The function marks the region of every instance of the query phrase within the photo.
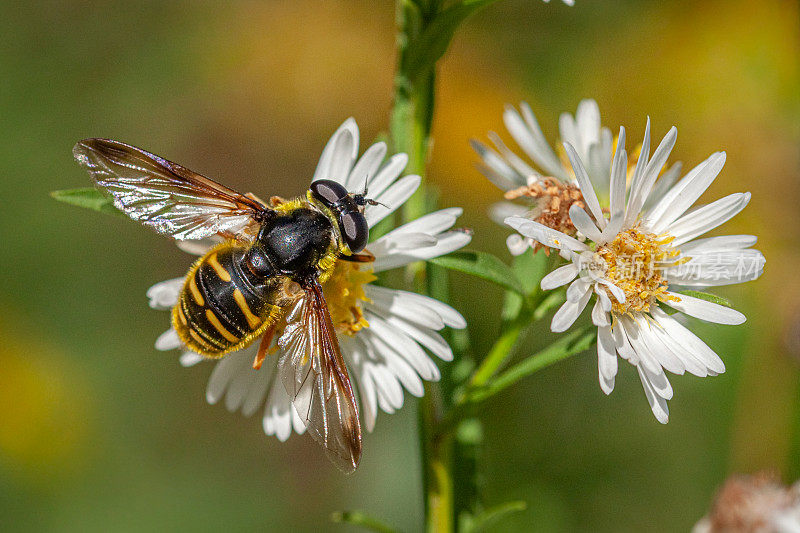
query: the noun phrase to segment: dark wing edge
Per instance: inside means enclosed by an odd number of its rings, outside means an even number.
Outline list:
[[[361,428],[356,400],[320,283],[313,281],[287,317],[288,324],[279,342],[285,352],[278,364],[280,377],[297,413],[306,425],[308,431],[314,439],[324,446],[330,459],[341,469],[348,473],[355,471],[361,458],[362,446]]]
[[[236,237],[246,233],[246,229],[252,230],[257,221],[268,208],[259,202],[177,164],[138,148],[114,140],[93,138],[80,141],[73,147],[73,154],[78,163],[88,171],[97,186],[108,192],[113,198],[115,206],[132,218],[178,240],[201,239],[217,235]]]

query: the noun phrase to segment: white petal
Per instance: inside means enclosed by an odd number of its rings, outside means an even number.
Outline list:
[[[542,278],[540,285],[542,290],[551,290],[564,285],[572,281],[577,276],[578,270],[574,263],[569,263],[554,270]]]
[[[741,313],[728,307],[708,301],[683,294],[668,292],[667,295],[679,298],[679,301],[670,300],[668,303],[671,307],[691,316],[707,321],[721,324],[738,325],[746,322],[746,317]]]
[[[514,256],[518,256],[526,252],[530,248],[530,244],[529,240],[524,238],[518,234],[512,234],[507,237],[506,242],[507,247],[510,253]]]
[[[582,155],[588,155],[589,148],[600,141],[601,120],[598,104],[592,99],[584,99],[579,103],[575,117],[575,121],[578,137],[577,141],[582,151]],[[562,137],[562,140],[568,140]]]
[[[611,220],[617,217],[624,217],[625,207],[626,179],[627,165],[627,154],[625,150],[625,131],[624,127],[620,127],[611,173],[610,191],[610,204]]]
[[[580,301],[589,290],[591,282],[583,279],[578,279],[571,283],[566,292],[566,300],[574,303]]]
[[[634,173],[630,181],[630,192],[626,209],[625,226],[631,226],[638,216],[639,212],[633,212],[631,208],[632,201],[638,196],[647,163],[648,162],[650,146],[650,118],[647,119],[644,137]]]
[[[417,342],[426,348],[439,358],[445,361],[452,361],[453,357],[453,352],[449,345],[443,337],[433,329],[418,325],[404,320],[395,316],[386,316],[385,318],[388,323],[402,331]]]
[[[749,203],[751,193],[735,193],[721,199],[691,211],[680,218],[667,229],[675,238],[672,246],[678,246],[699,236],[724,223],[737,214]]]
[[[495,132],[491,131],[487,134],[503,158],[510,164],[513,169],[521,179],[521,185],[538,181],[542,176],[507,147],[500,137]]]
[[[377,257],[373,265],[374,272],[379,272],[403,266],[416,261],[425,260],[445,255],[461,248],[470,242],[472,237],[470,233],[455,230],[438,235],[436,246],[429,246],[413,250],[406,250],[397,252],[393,252],[388,255]]]
[[[664,137],[648,163],[642,175],[637,188],[633,189],[630,197],[626,214],[626,224],[633,224],[644,206],[660,172],[666,162],[669,155],[677,139],[677,129],[673,126]]]
[[[575,175],[586,205],[588,207],[601,229],[605,227],[606,222],[595,191],[581,160],[574,148],[569,143],[563,143],[573,168]]]
[[[206,397],[209,404],[216,404],[224,395],[230,384],[240,372],[250,369],[249,362],[253,360],[251,355],[241,351],[230,355],[220,360],[216,365],[209,379],[206,391]]]
[[[599,327],[597,336],[598,370],[600,386],[603,391],[606,395],[610,394],[613,390],[618,369],[618,365],[615,342],[609,327]]]
[[[424,233],[403,233],[399,234],[391,233],[382,237],[373,243],[368,245],[368,249],[376,258],[411,250],[412,251],[420,248],[424,248],[434,246],[438,243],[438,237]]]
[[[420,378],[430,381],[439,379],[439,371],[435,364],[415,341],[403,333],[393,329],[382,319],[373,314],[368,318],[371,326],[368,331],[373,335],[373,341],[376,346],[382,345],[385,361],[406,389],[415,396],[419,397],[425,392]]]
[[[440,317],[443,324],[454,328],[463,329],[466,325],[466,321],[460,313],[448,305],[433,298],[412,292],[386,288],[375,285],[366,285],[365,290],[368,297],[372,299],[375,305],[381,305],[376,302],[389,303],[389,307],[383,306],[387,309],[397,309],[398,306],[402,306],[408,309],[413,309],[418,312],[423,308],[431,311]]]
[[[594,306],[592,312],[592,320],[593,324],[599,327],[606,327],[611,325],[611,321],[607,313],[603,308],[603,304],[601,299],[597,298]]]
[[[371,176],[369,183],[369,195],[374,199],[382,193],[391,185],[395,182],[402,172],[407,164],[408,160],[407,154],[403,153],[399,153],[390,157],[383,167],[373,176]]]
[[[201,256],[206,254],[210,248],[224,241],[220,238],[215,236],[213,237],[195,240],[183,240],[175,241],[176,246],[181,250],[187,253],[194,255]]]
[[[612,329],[612,333],[619,356],[623,358],[632,364],[636,365],[640,364],[639,357],[631,345],[626,332],[620,320],[614,322]]]
[[[576,204],[572,204],[569,210],[569,215],[572,222],[575,226],[577,230],[590,240],[597,242],[601,240],[601,232],[584,209],[580,207]]]
[[[658,421],[663,424],[668,423],[669,413],[666,399],[660,396],[656,393],[655,389],[643,370],[638,365],[637,368],[642,385],[647,399],[653,413]]]
[[[158,337],[155,343],[155,348],[160,351],[166,351],[179,348],[182,344],[176,332],[173,328],[171,328]]]
[[[524,120],[513,107],[507,106],[503,115],[504,122],[509,132],[517,143],[526,153],[535,162],[548,174],[561,179],[566,179],[567,176],[560,162],[546,140],[528,104],[523,102],[520,107]]]
[[[396,354],[407,362],[421,378],[427,381],[436,381],[441,377],[437,366],[417,343],[414,338],[406,334],[398,328],[393,327],[389,322],[371,312],[367,319],[370,323],[370,328],[374,334],[379,336]]]
[[[624,332],[639,361],[638,365],[647,369],[649,375],[656,375],[663,370],[656,357],[642,339],[643,334],[638,324],[632,319],[628,317],[619,317],[618,321],[620,326],[624,328]]]
[[[757,243],[757,237],[750,235],[728,235],[726,236],[719,236],[693,240],[681,246],[681,252],[686,255],[695,255],[691,252],[702,254],[713,252],[721,252],[749,248]]]
[[[565,302],[554,315],[551,324],[551,331],[558,333],[569,329],[581,313],[586,306],[591,295],[591,291],[587,290],[578,302]]]
[[[663,199],[663,198],[673,186],[682,172],[682,163],[679,160],[670,166],[657,180],[645,205],[646,209],[645,212],[649,214],[654,206]]]
[[[371,306],[378,310],[385,316],[393,315],[426,327],[437,330],[443,329],[445,325],[443,318],[434,310],[409,296],[407,292],[382,287],[375,285],[368,285],[364,287],[366,296],[371,300]]]
[[[699,199],[715,179],[724,166],[726,156],[725,152],[716,152],[689,172],[683,179],[670,189],[664,197],[656,204],[647,217],[650,222],[650,226],[654,231],[659,233],[665,230]]]
[[[656,324],[651,323],[645,316],[640,315],[635,318],[641,339],[648,351],[661,367],[675,374],[683,374],[686,368],[681,359],[662,341],[660,336],[656,334],[655,329],[661,327]]]
[[[597,281],[608,289],[614,297],[620,304],[624,304],[626,300],[625,294],[623,290],[613,283],[604,279]]]
[[[176,278],[158,283],[149,288],[146,294],[149,299],[149,304],[152,309],[165,310],[170,309],[177,304],[184,282],[184,277]]]
[[[337,130],[330,139],[323,150],[312,180],[329,179],[345,184],[358,152],[359,132],[355,121],[351,116]]]
[[[650,373],[646,367],[639,367],[647,377],[649,383],[657,395],[666,400],[672,399],[674,392],[672,387],[666,375],[661,368],[658,373]]]
[[[349,192],[359,192],[363,191],[365,187],[370,185],[369,181],[375,177],[380,166],[387,152],[387,145],[383,142],[378,142],[369,147],[364,153],[355,165],[349,175],[344,185]],[[369,194],[369,186],[367,189]]]
[[[610,298],[600,284],[595,284],[594,291],[598,298],[598,300],[601,304],[602,310],[607,313],[611,311],[612,307],[612,303]]]
[[[410,175],[402,178],[393,184],[384,192],[374,199],[381,205],[368,205],[365,211],[365,216],[370,227],[374,226],[405,203],[417,189],[421,182],[420,176]]]
[[[488,215],[491,220],[498,224],[502,224],[505,219],[512,216],[519,217],[524,217],[530,210],[530,208],[525,206],[506,201],[503,201],[492,204],[489,209]]]
[[[258,378],[249,389],[247,394],[243,401],[242,408],[242,414],[246,417],[252,416],[264,403],[266,395],[269,390],[272,383],[272,375],[275,369],[275,361],[265,361],[260,370],[254,372],[258,374]],[[276,385],[281,386],[281,384]]]
[[[377,395],[376,386],[368,367],[366,349],[362,342],[356,337],[346,336],[340,340],[342,351],[347,359],[358,390],[361,409],[361,418],[364,423],[367,430],[371,432],[374,428],[377,415]]]
[[[322,150],[312,181],[323,179],[334,180],[344,185],[358,153],[358,127],[355,120],[351,117],[342,123]]]
[[[387,346],[376,336],[368,331],[359,335],[359,339],[365,347],[367,352],[367,358],[370,363],[367,367],[376,385],[379,407],[389,414],[402,407],[404,398],[401,386],[396,376],[386,364],[387,352],[390,356],[394,354],[389,351]]]
[[[179,358],[179,363],[184,367],[190,367],[195,365],[205,360],[203,356],[195,352],[189,351],[184,351]]]
[[[726,285],[755,280],[762,274],[765,264],[765,259],[761,251],[750,249],[733,251],[723,251],[703,253],[691,253],[691,261],[666,269],[663,274],[670,284],[676,284],[689,287],[702,287]],[[684,251],[685,247],[680,250]]]
[[[677,356],[687,371],[699,377],[705,377],[709,375],[709,371],[703,362],[691,351],[682,345],[675,339],[656,321],[651,328],[652,333],[659,337],[660,341]]]
[[[584,251],[589,250],[589,247],[583,243],[559,231],[553,229],[531,220],[519,217],[509,217],[503,222],[515,229],[524,236],[531,238],[544,245],[549,247],[561,249],[566,249],[574,251]]]
[[[384,237],[394,236],[403,234],[414,233],[423,233],[435,235],[450,229],[455,223],[458,217],[462,215],[463,209],[457,207],[444,209],[427,214],[417,219],[400,226],[387,233]]]
[[[225,406],[228,411],[233,412],[239,410],[252,387],[256,387],[260,377],[260,370],[254,370],[250,364],[248,367],[242,369],[235,375],[231,381],[225,396]]]
[[[701,340],[690,331],[658,307],[651,308],[651,314],[670,336],[679,344],[698,358],[706,368],[717,374],[722,374],[725,370],[725,365],[716,353]]]
[[[525,178],[521,175],[498,153],[476,140],[470,140],[470,144],[477,154],[481,157],[483,164],[477,164],[477,168],[483,174],[494,184],[503,191],[509,190],[525,184]]]
[[[283,443],[291,436],[293,425],[294,408],[292,407],[290,399],[284,387],[279,383],[273,383],[266,404],[264,416],[262,421],[264,432],[268,435],[273,435]]]

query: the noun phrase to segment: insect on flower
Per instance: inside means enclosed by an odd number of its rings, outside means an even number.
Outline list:
[[[304,197],[289,201],[275,199],[268,205],[251,194],[244,195],[160,157],[117,141],[102,139],[89,139],[78,142],[73,151],[76,160],[89,172],[97,185],[113,196],[115,205],[133,219],[177,240],[196,240],[222,237],[224,241],[211,248],[190,268],[172,315],[172,325],[183,345],[204,357],[218,359],[260,340],[261,344],[253,362],[254,369],[259,369],[278,330],[290,314],[292,325],[283,329],[280,343],[284,353],[278,364],[278,377],[286,389],[299,416],[313,437],[324,446],[334,464],[351,473],[358,465],[362,452],[361,427],[357,403],[321,285],[333,274],[338,259],[361,264],[375,260],[369,252],[361,253],[369,239],[369,228],[363,207],[378,204],[363,194],[348,193],[344,186],[330,179],[315,180]]]

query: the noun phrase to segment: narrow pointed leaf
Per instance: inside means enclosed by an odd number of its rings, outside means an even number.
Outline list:
[[[372,531],[378,533],[396,533],[396,530],[382,522],[360,511],[342,511],[331,514],[331,521],[339,523],[344,523],[356,526],[368,531]]]
[[[484,252],[472,251],[458,251],[448,255],[429,260],[432,263],[450,269],[466,273],[494,283],[520,294],[525,294],[524,287],[511,268],[495,256]]]
[[[714,303],[721,305],[726,307],[733,308],[732,303],[727,299],[721,296],[714,294],[701,291],[691,290],[686,290],[682,291],[679,291],[679,294],[684,294],[688,296],[693,297]]]
[[[109,214],[124,216],[124,214],[115,207],[112,199],[104,195],[98,190],[91,187],[81,188],[51,191],[50,196],[56,200],[62,202],[72,205],[89,209]]]
[[[489,508],[474,516],[464,525],[468,526],[462,529],[467,533],[477,533],[485,531],[493,531],[492,527],[499,521],[514,513],[523,511],[528,507],[524,501],[510,501]]]
[[[401,69],[413,83],[420,76],[430,72],[436,63],[446,52],[458,28],[468,17],[497,0],[463,0],[438,13],[422,33],[409,44]]]

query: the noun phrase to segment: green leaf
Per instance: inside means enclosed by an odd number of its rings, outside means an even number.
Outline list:
[[[717,295],[700,291],[692,290],[686,290],[682,291],[678,291],[678,294],[682,294],[704,300],[731,308],[733,308],[732,303],[727,299]],[[667,314],[672,315],[678,313],[678,310],[669,305],[669,301],[664,301],[665,306],[663,309]]]
[[[732,303],[727,299],[723,297],[710,293],[700,291],[692,290],[685,290],[683,291],[679,291],[679,294],[682,294],[718,304],[726,307],[733,308]]]
[[[467,533],[476,533],[487,530],[491,526],[495,525],[499,521],[511,514],[525,510],[528,507],[524,501],[510,501],[487,509],[473,516],[462,516],[460,522],[461,528],[459,529]]]
[[[109,214],[124,216],[113,204],[113,200],[103,194],[95,188],[88,187],[72,189],[51,191],[50,196],[54,199],[68,204],[93,210]]]
[[[382,522],[360,511],[342,511],[331,514],[331,521],[338,523],[344,523],[356,526],[369,531],[373,531],[379,533],[396,533],[396,530]]]
[[[513,320],[518,317],[523,308],[524,298],[518,293],[511,291],[505,291],[501,312],[501,317],[504,322],[508,322]]]
[[[520,255],[515,257],[512,263],[512,268],[528,294],[539,290],[539,285],[542,278],[553,268],[548,268],[552,255],[549,257],[544,253],[544,249],[540,249],[535,253],[528,251]]]
[[[509,266],[493,255],[483,252],[466,250],[455,252],[448,255],[429,260],[429,262],[449,269],[466,273],[486,280],[518,293],[524,294],[524,289],[521,283]]]
[[[440,12],[425,28],[422,33],[409,44],[404,59],[404,64],[400,66],[402,70],[412,83],[419,77],[430,71],[447,50],[457,29],[468,17],[497,0],[463,0]]]
[[[539,283],[552,267],[553,263],[552,254],[549,258],[542,249],[535,253],[528,251],[514,258],[512,262],[512,269],[527,295],[537,294],[540,290]],[[501,316],[504,321],[510,321],[517,317],[522,310],[524,299],[516,293],[509,291],[505,293]],[[542,312],[537,319],[541,317]]]

